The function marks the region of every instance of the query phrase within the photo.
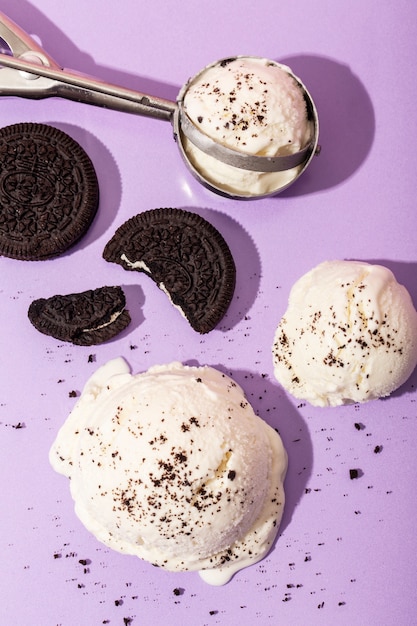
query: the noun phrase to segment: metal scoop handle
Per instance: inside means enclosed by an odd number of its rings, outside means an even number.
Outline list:
[[[176,103],[124,88],[82,75],[70,70],[64,70],[26,33],[17,25],[0,12],[0,36],[13,54],[0,54],[0,95],[25,97],[33,99],[39,99],[55,96],[112,109],[170,121],[176,108]]]
[[[154,97],[132,90],[113,85],[66,70],[57,69],[9,56],[4,54],[0,54],[0,65],[15,70],[12,75],[7,76],[7,82],[2,80],[3,69],[0,74],[0,95],[25,97],[33,99],[38,99],[55,96],[112,109],[165,120],[170,120],[176,108],[176,103],[163,99]],[[47,79],[38,82],[39,78]]]

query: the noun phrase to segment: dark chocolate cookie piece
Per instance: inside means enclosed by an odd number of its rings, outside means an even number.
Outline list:
[[[125,295],[121,287],[115,286],[107,286],[92,290],[66,295],[56,295],[46,299],[37,299],[30,304],[28,312],[29,320],[38,331],[57,339],[79,345],[88,346],[102,343],[111,339],[127,327],[131,320],[129,313],[125,308],[126,304]]]
[[[180,308],[194,330],[200,333],[207,333],[216,327],[226,312],[234,293],[236,274],[235,263],[227,243],[215,227],[199,215],[185,210],[172,208],[159,208],[136,215],[120,226],[105,247],[103,254],[105,260],[120,264],[124,269],[144,272],[150,276],[158,286],[166,292],[174,305]]]
[[[52,126],[34,123],[22,123],[0,128],[0,255],[22,260],[44,260],[61,254],[78,241],[87,231],[97,211],[99,198],[99,190],[97,178],[92,162],[82,147],[66,133]]]

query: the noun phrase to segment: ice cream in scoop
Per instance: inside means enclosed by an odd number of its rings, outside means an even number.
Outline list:
[[[145,373],[132,375],[126,362],[118,357],[100,368],[88,381],[75,407],[59,432],[49,454],[52,467],[68,477],[77,515],[86,527],[96,538],[115,550],[134,555],[172,571],[199,570],[203,579],[214,586],[226,583],[236,571],[260,560],[269,550],[277,532],[284,505],[283,481],[288,460],[278,433],[256,415],[238,385],[230,378],[214,368],[185,366],[177,362],[152,368]]]
[[[185,136],[182,142],[187,158],[198,173],[218,190],[237,197],[258,197],[275,193],[292,183],[305,167],[317,141],[318,121],[314,106],[304,87],[287,66],[264,58],[239,56],[220,61],[207,67],[187,84],[182,99],[182,106],[184,113],[201,133],[220,145],[246,155],[265,157],[281,157],[296,154],[312,143],[312,149],[298,165],[281,171],[251,171],[225,163],[202,150]]]
[[[273,347],[273,358],[276,378],[292,395],[318,406],[331,406],[368,401],[389,395],[407,380],[417,365],[417,314],[407,289],[398,283],[392,272],[386,267],[355,261],[334,260],[322,263],[300,278],[294,285],[289,296],[288,307],[276,330]]]

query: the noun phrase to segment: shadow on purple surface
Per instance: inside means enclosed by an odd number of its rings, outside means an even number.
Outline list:
[[[127,285],[121,285],[126,297],[126,308],[129,312],[131,319],[130,325],[120,334],[114,338],[114,341],[124,337],[131,336],[131,349],[135,349],[134,342],[134,337],[133,332],[144,322],[145,318],[143,311],[143,307],[145,302],[145,295],[141,286],[134,284],[129,284]]]
[[[319,144],[321,148],[320,156],[314,157],[307,169],[293,186],[279,194],[284,197],[293,197],[312,193],[337,186],[355,173],[365,160],[371,148],[375,133],[375,116],[372,103],[364,85],[348,66],[329,58],[310,55],[301,55],[276,60],[289,66],[305,85],[316,105],[319,121]]]

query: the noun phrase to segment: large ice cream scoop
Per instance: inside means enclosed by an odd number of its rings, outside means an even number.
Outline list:
[[[288,67],[268,59],[250,56],[240,56],[221,60],[206,67],[186,84],[179,94],[176,130],[182,153],[196,178],[215,191],[242,199],[273,195],[292,184],[306,168],[317,148],[318,130],[318,118],[313,102],[304,86]]]
[[[28,35],[0,12],[0,95],[11,95],[35,99],[56,96],[108,108],[169,121],[173,124],[173,133],[185,162],[197,180],[214,192],[237,199],[254,199],[276,194],[291,185],[304,171],[318,150],[318,136],[319,128],[317,110],[307,89],[288,67],[271,60],[250,56],[239,56],[218,61],[208,66],[185,84],[174,102],[103,82],[62,68]]]
[[[241,388],[230,378],[214,368],[185,366],[177,362],[154,367],[142,374],[132,375],[125,361],[118,357],[100,368],[88,381],[74,409],[59,432],[50,452],[51,465],[59,472],[69,477],[76,512],[83,523],[101,542],[118,551],[135,555],[165,569],[174,571],[197,570],[206,582],[217,585],[225,584],[235,572],[262,559],[269,550],[277,533],[284,506],[283,482],[287,465],[287,456],[278,433],[254,413]]]
[[[276,378],[292,395],[318,406],[333,406],[367,401],[390,395],[407,380],[417,365],[417,314],[407,289],[398,283],[392,272],[386,267],[363,262],[334,260],[322,263],[300,278],[291,289],[288,306],[276,330],[273,347],[273,358]]]

